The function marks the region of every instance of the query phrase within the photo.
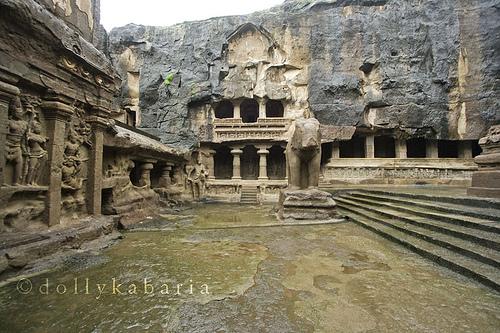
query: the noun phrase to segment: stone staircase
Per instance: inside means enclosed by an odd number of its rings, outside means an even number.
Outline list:
[[[453,197],[371,190],[353,190],[337,194],[335,199],[340,212],[346,215],[354,222],[388,239],[398,243],[419,254],[439,264],[496,290],[500,292],[500,201],[462,197]]]
[[[257,199],[258,189],[256,186],[247,186],[243,185],[241,191],[240,203],[245,204],[254,204],[258,203]]]

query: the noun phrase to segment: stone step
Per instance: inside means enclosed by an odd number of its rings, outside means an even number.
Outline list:
[[[500,252],[483,246],[474,242],[457,238],[453,236],[427,230],[427,229],[404,222],[398,219],[386,219],[380,218],[378,214],[369,212],[348,204],[342,203],[342,208],[348,211],[364,217],[377,223],[391,227],[397,230],[416,237],[466,256],[497,268],[500,268]]]
[[[384,207],[404,213],[411,214],[409,215],[417,216],[448,223],[453,225],[482,230],[488,232],[500,234],[500,223],[496,221],[488,220],[475,217],[466,216],[457,214],[437,212],[428,208],[424,209],[412,206],[411,202],[403,204],[401,203],[398,204],[390,202],[384,202],[379,200],[367,199],[358,196],[347,194],[343,194],[339,197],[346,197],[349,199],[378,207]]]
[[[388,207],[376,202],[367,202],[367,200],[354,197],[348,197],[343,196],[336,198],[337,203],[348,204],[380,215],[392,219],[394,218],[432,231],[438,232],[460,238],[466,240],[473,241],[486,247],[497,250],[500,250],[500,239],[496,233],[486,231],[469,227],[465,227],[461,225],[428,218],[424,218],[407,213]]]
[[[345,211],[351,220],[360,225],[390,240],[402,245],[416,253],[460,274],[471,278],[497,291],[500,291],[500,271],[496,268],[484,264],[459,253],[419,238],[399,230],[394,229],[393,227],[371,221],[371,218],[367,218],[351,211]],[[339,210],[344,211],[343,207]]]
[[[240,203],[245,204],[256,204],[257,202],[258,187],[247,187],[243,186],[241,190],[240,201]]]
[[[486,198],[480,198],[461,196],[450,196],[429,194],[419,193],[413,193],[398,191],[390,191],[371,189],[363,190],[363,191],[375,194],[381,194],[391,196],[415,199],[420,200],[424,200],[430,202],[451,203],[449,204],[466,205],[472,207],[482,208],[489,209],[500,210],[500,200],[496,199]],[[433,191],[430,188],[429,191]]]
[[[441,212],[468,216],[500,222],[500,210],[492,208],[485,208],[472,206],[464,204],[460,204],[441,202],[439,201],[439,197],[434,199],[433,201],[411,198],[385,194],[380,194],[369,191],[358,192],[349,192],[353,196],[388,202],[407,204],[411,204],[411,206],[416,206]]]

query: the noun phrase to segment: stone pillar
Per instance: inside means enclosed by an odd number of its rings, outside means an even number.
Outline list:
[[[18,88],[10,84],[0,81],[0,187],[5,183],[4,175],[5,167],[5,157],[6,135],[8,131],[8,117],[9,105],[12,98],[21,94]]]
[[[241,118],[240,109],[241,101],[239,100],[235,100],[234,102],[233,100],[234,109],[233,114],[233,118]]]
[[[439,157],[438,150],[438,141],[436,140],[427,139],[426,142],[426,158],[437,158]]]
[[[156,160],[142,160],[140,165],[138,169],[140,174],[138,184],[141,188],[142,187],[146,186],[150,188],[151,186],[151,182],[150,173],[154,166],[154,163],[156,163]]]
[[[470,141],[461,141],[460,140],[459,145],[458,157],[464,159],[472,159],[472,146]]]
[[[215,167],[214,156],[216,152],[215,150],[211,150],[211,149],[206,152],[208,155],[207,160],[208,174],[209,172],[208,179],[215,179]]]
[[[266,100],[264,99],[260,99],[259,102],[259,118],[266,118]]]
[[[405,159],[407,158],[407,147],[406,140],[404,139],[396,139],[395,142],[395,154],[396,158]]]
[[[283,153],[285,157],[285,180],[288,180],[289,175],[288,174],[289,172],[287,162],[286,145],[285,147],[282,148],[284,148]]]
[[[160,177],[158,186],[162,188],[168,188],[171,186],[171,182],[172,183],[170,174],[174,164],[170,163],[166,163],[161,169],[161,175]]]
[[[259,149],[257,152],[260,158],[259,159],[259,174],[258,179],[261,180],[267,180],[269,179],[267,175],[267,156],[269,153],[268,147],[259,147]]]
[[[42,103],[42,108],[45,115],[48,140],[48,163],[49,167],[48,184],[49,189],[46,198],[46,204],[45,219],[48,225],[52,226],[60,223],[61,207],[61,198],[62,166],[64,155],[64,147],[66,122],[73,113],[73,108],[61,101],[55,100],[47,100]]]
[[[243,152],[239,147],[238,147],[231,149],[231,153],[233,156],[233,172],[232,179],[237,180],[241,179],[241,168],[240,157]]]
[[[334,141],[333,143],[332,141],[332,146],[331,159],[339,159],[340,157],[340,142],[338,141]]]
[[[374,136],[375,135],[367,135],[365,139],[365,157],[368,158],[374,158],[375,156]]]
[[[97,215],[101,215],[102,193],[103,143],[104,132],[107,126],[106,118],[109,118],[110,111],[104,108],[98,107],[94,107],[91,112],[92,116],[87,119],[87,122],[91,124],[93,133],[92,134],[92,146],[89,158],[87,175],[88,175],[86,196],[87,198],[87,209],[89,214]]]

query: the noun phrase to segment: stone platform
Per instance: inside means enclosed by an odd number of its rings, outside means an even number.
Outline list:
[[[336,208],[336,204],[331,194],[327,192],[315,189],[310,189],[306,190],[284,190],[280,192],[278,218],[285,223],[296,223],[313,222],[317,223],[322,221],[326,223],[339,222],[345,221],[338,214]]]

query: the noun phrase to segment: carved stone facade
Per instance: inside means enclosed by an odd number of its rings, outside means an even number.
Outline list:
[[[171,188],[170,173],[164,172],[161,182],[155,181],[157,168],[184,166],[188,159],[187,152],[175,150],[160,143],[156,138],[113,120],[126,112],[115,100],[120,88],[120,79],[110,61],[100,50],[104,36],[98,20],[99,0],[75,1],[31,0],[23,1],[5,0],[0,3],[0,122],[2,126],[0,133],[0,232],[14,232],[45,229],[62,223],[68,225],[80,223],[81,218],[89,215],[118,214],[125,220],[128,212],[134,211],[132,218],[139,218],[156,209],[160,196],[152,187],[165,190]],[[89,20],[81,20],[82,12]],[[138,184],[133,183],[139,173]]]
[[[208,188],[218,189],[216,194],[207,188],[206,194],[210,197],[220,199],[223,187],[228,191],[227,200],[234,200],[231,186],[266,187],[272,181],[279,181],[282,187],[287,183],[286,156],[285,149],[297,120],[314,116],[310,110],[308,102],[309,93],[307,76],[309,72],[308,62],[303,59],[298,62],[300,49],[291,49],[279,44],[267,30],[250,22],[238,27],[227,39],[222,47],[220,68],[213,68],[210,74],[219,78],[220,94],[189,104],[191,130],[199,137],[203,163],[208,171],[207,184]],[[477,154],[477,145],[472,141],[450,141],[433,139],[433,134],[422,130],[410,131],[404,128],[389,129],[372,120],[377,116],[369,114],[366,122],[357,126],[338,126],[321,124],[322,143],[321,148],[321,186],[339,184],[441,184],[468,185],[476,167],[472,162],[473,154]],[[271,197],[258,195],[259,200],[266,201]]]

